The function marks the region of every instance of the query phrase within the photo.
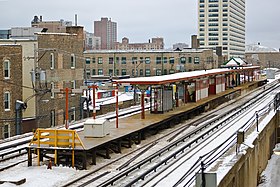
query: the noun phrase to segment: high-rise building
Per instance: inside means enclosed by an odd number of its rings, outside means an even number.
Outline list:
[[[200,46],[202,47],[215,49],[218,45],[222,47],[223,53],[227,58],[234,57],[244,57],[245,51],[245,0],[198,0],[198,38],[200,42]]]
[[[101,49],[114,49],[114,43],[117,42],[117,24],[116,22],[112,22],[111,19],[105,18],[101,18],[101,21],[94,21],[94,36],[102,38],[101,39]]]

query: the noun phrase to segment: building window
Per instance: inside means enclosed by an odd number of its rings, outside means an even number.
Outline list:
[[[119,73],[119,69],[116,69],[115,73],[118,77]]]
[[[10,137],[10,124],[4,124],[3,128],[2,126],[3,138],[5,139]]]
[[[126,75],[126,69],[122,69],[121,72],[122,77],[124,75]]]
[[[167,57],[163,57],[163,63],[167,63]]]
[[[156,69],[156,76],[160,76],[162,74],[161,69]]]
[[[4,95],[4,110],[6,111],[10,111],[10,101],[11,95],[10,97],[10,92],[5,92]]]
[[[71,122],[75,121],[75,107],[71,107],[70,112],[70,122]]]
[[[132,69],[132,70],[132,75],[133,77],[137,77],[138,75],[138,70],[136,69],[136,74],[134,69]]]
[[[144,62],[143,57],[140,57],[140,63],[143,63]]]
[[[144,74],[143,69],[140,69],[140,76],[144,76]]]
[[[200,62],[200,61],[199,57],[194,57],[194,64],[199,64]]]
[[[156,64],[161,64],[161,57],[156,57]]]
[[[51,89],[51,98],[54,98],[55,96],[55,94],[53,90],[55,87],[55,86],[54,82],[52,82],[50,83]]]
[[[72,91],[74,89],[76,89],[76,81],[74,80],[72,81],[71,82],[71,87]],[[74,95],[76,94],[72,92],[71,96],[72,95]]]
[[[108,74],[109,76],[113,76],[113,69],[109,69]]]
[[[146,77],[151,76],[151,74],[150,69],[146,69],[145,71],[145,75]]]
[[[85,58],[86,64],[90,64],[90,58],[86,58],[86,60]]]
[[[126,64],[126,57],[122,57],[121,60],[121,64]]]
[[[98,75],[103,75],[103,69],[98,69]]]
[[[54,53],[51,53],[50,56],[50,69],[54,69],[55,67],[54,68],[55,64],[55,60]]]
[[[116,57],[115,59],[117,64],[118,63],[119,65],[119,57]]]
[[[50,113],[51,128],[52,127],[56,126],[55,125],[55,110],[51,110]]]
[[[92,69],[92,75],[96,75],[96,70],[94,69]]]
[[[192,63],[192,57],[188,57],[188,63]]]
[[[150,64],[150,57],[146,57],[145,59],[145,63],[148,64]]]
[[[109,64],[113,64],[114,60],[113,57],[109,57]]]
[[[172,64],[174,64],[174,57],[170,57],[169,59],[169,63]]]
[[[5,60],[4,63],[4,79],[10,79],[10,61],[9,60]]]
[[[132,57],[132,64],[137,64],[137,57]]]
[[[75,68],[76,64],[76,59],[75,54],[71,54],[71,67],[72,69]]]
[[[180,60],[181,65],[182,64],[186,64],[186,57],[181,57]]]
[[[98,64],[102,64],[103,62],[103,61],[102,57],[98,57]]]
[[[93,57],[92,59],[92,63],[96,63],[96,58]]]
[[[90,69],[86,69],[86,78],[89,79],[90,79],[91,73]]]

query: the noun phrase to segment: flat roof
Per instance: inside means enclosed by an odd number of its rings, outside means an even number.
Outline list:
[[[190,49],[184,49],[180,51],[177,51],[169,49],[163,50],[165,49],[155,50],[157,49],[151,50],[90,50],[84,51],[84,54],[89,54],[96,53],[100,54],[107,53],[183,53],[181,52],[190,53],[200,53],[204,51],[210,51],[208,50],[214,51],[211,49],[194,49],[188,48]]]
[[[200,70],[188,72],[183,72],[166,75],[160,76],[142,77],[132,78],[126,79],[116,80],[113,82],[120,83],[144,85],[159,85],[189,80],[193,79],[206,77],[214,75],[218,75],[225,74],[229,72],[237,72],[249,70],[260,69],[260,67],[258,66],[251,66],[249,67],[242,67],[234,69],[223,68],[207,70]]]

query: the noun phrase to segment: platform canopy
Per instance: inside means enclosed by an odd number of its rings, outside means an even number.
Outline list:
[[[187,72],[183,72],[166,75],[159,76],[143,77],[132,78],[119,80],[116,80],[113,82],[121,84],[140,85],[157,85],[168,84],[178,82],[191,80],[201,78],[218,75],[221,75],[229,73],[247,71],[251,71],[258,70],[261,68],[258,66],[252,66],[248,67],[243,67],[231,69],[227,68],[223,68],[207,70],[200,70]]]
[[[223,67],[237,67],[248,66],[248,65],[245,61],[240,58],[236,57],[232,57],[234,58],[231,58],[226,62],[223,64]]]

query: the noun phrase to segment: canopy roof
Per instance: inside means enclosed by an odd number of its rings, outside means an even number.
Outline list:
[[[137,85],[158,85],[172,83],[191,80],[201,78],[217,75],[221,75],[229,73],[245,71],[253,71],[261,68],[258,66],[252,66],[250,67],[243,67],[232,69],[225,68],[206,70],[202,70],[187,72],[183,72],[172,74],[160,76],[142,77],[132,78],[117,80],[114,81],[115,83]]]

